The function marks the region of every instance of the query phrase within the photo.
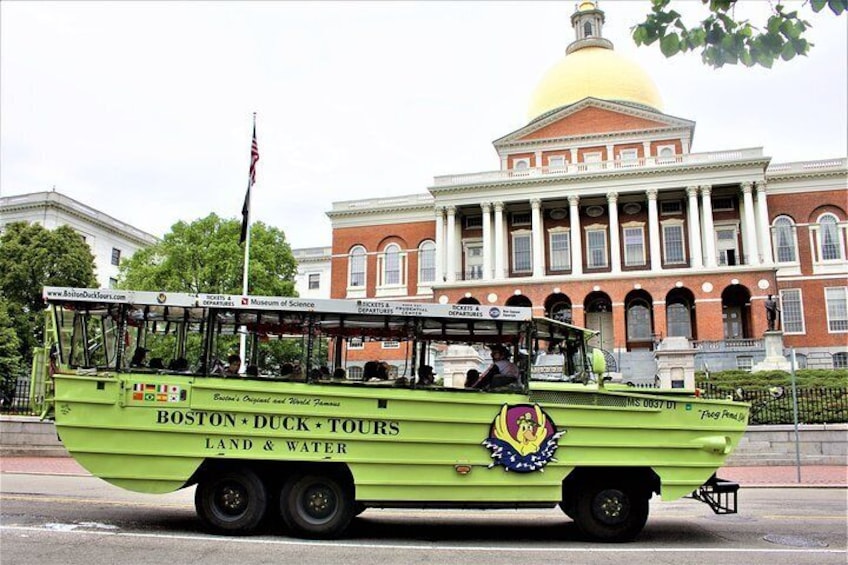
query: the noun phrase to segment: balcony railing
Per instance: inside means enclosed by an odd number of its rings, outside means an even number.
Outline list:
[[[593,163],[577,163],[554,167],[550,166],[537,167],[520,170],[502,170],[463,174],[438,176],[434,178],[434,187],[510,181],[533,178],[550,178],[590,174],[607,171],[620,171],[637,169],[670,167],[682,165],[707,164],[763,158],[762,147],[736,150],[668,156],[654,156],[643,158],[606,161]]]

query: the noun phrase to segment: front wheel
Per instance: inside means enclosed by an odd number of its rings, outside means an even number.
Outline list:
[[[577,495],[575,520],[580,531],[592,540],[606,542],[619,542],[630,541],[641,532],[647,520],[649,508],[649,493],[628,484],[588,484],[583,487]]]
[[[293,533],[302,537],[327,539],[339,536],[347,527],[354,515],[355,510],[352,489],[346,482],[331,476],[308,474],[291,478],[283,488],[280,498],[280,509],[283,520]]]
[[[196,511],[203,522],[212,529],[223,533],[246,534],[256,529],[265,514],[267,507],[267,494],[264,482],[246,466],[218,472],[211,472],[198,483],[195,495]]]

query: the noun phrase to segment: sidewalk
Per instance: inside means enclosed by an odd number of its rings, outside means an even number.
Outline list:
[[[848,466],[830,466],[814,465],[801,467],[801,482],[797,483],[797,469],[793,466],[769,466],[725,467],[720,469],[717,474],[720,478],[737,482],[744,487],[848,487]],[[15,473],[73,475],[90,475],[75,460],[65,457],[0,457],[0,473]]]

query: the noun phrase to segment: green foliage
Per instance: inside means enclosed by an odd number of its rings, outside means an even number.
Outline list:
[[[767,371],[752,373],[744,371],[731,370],[726,371],[710,373],[708,379],[704,373],[696,373],[696,387],[702,387],[709,385],[725,388],[734,388],[742,387],[748,390],[765,390],[775,386],[791,386],[791,374],[783,371]],[[820,370],[805,369],[796,371],[796,387],[841,387],[848,388],[848,369]]]
[[[119,285],[123,288],[142,290],[160,290],[180,292],[241,294],[244,250],[239,243],[240,222],[234,219],[221,219],[215,213],[191,223],[181,221],[175,224],[159,243],[137,252],[128,260],[121,263]],[[283,232],[258,222],[251,225],[251,235],[249,293],[257,295],[294,296],[294,281],[297,265]]]
[[[68,226],[62,226],[54,230],[48,230],[40,225],[16,222],[7,225],[0,241],[0,292],[7,302],[7,310],[19,341],[19,350],[22,359],[30,359],[32,350],[41,340],[42,324],[41,313],[45,307],[42,297],[42,286],[64,286],[87,287],[96,286],[94,259],[89,247],[80,235]]]
[[[669,8],[671,0],[652,0],[652,10],[646,17],[645,21],[632,28],[632,36],[636,45],[650,45],[658,41],[662,53],[667,57],[690,51],[700,50],[703,63],[718,69],[726,64],[742,64],[749,67],[756,65],[770,68],[778,58],[787,61],[798,55],[806,55],[812,45],[803,36],[812,26],[798,16],[798,11],[787,11],[781,3],[771,4],[772,14],[763,26],[757,27],[746,20],[736,21],[733,11],[738,0],[702,0],[702,4],[708,5],[709,15],[695,26],[690,27],[683,22],[681,14]],[[816,14],[827,6],[834,15],[839,16],[848,10],[848,0],[810,0],[809,5]]]
[[[7,301],[4,297],[0,297],[0,404],[8,406],[14,393],[16,380],[22,373],[22,360],[20,352],[20,344],[13,321],[8,312]]]

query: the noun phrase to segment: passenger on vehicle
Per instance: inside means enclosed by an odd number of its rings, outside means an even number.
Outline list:
[[[435,379],[432,366],[428,365],[422,365],[419,369],[418,373],[417,386],[429,386],[435,384]]]
[[[465,388],[472,388],[475,383],[479,380],[480,376],[480,372],[476,369],[471,368],[467,371],[466,375],[466,379],[464,385]]]
[[[258,366],[252,364],[247,366],[246,371],[246,375],[249,376],[258,376],[259,372],[258,370]]]
[[[175,359],[171,361],[168,367],[170,371],[171,370],[181,372],[187,371],[189,368],[187,359],[183,357]]]
[[[228,365],[225,371],[225,376],[234,376],[238,375],[241,365],[241,359],[239,355],[235,354],[232,354],[227,357]]]
[[[160,357],[156,357],[158,358],[152,358],[149,363],[148,367],[152,369],[165,369],[164,362],[162,358]]]
[[[333,372],[332,378],[335,380],[346,380],[346,373],[345,369],[341,367],[337,367]]]
[[[520,375],[520,371],[516,365],[509,361],[509,352],[503,345],[492,345],[491,348],[492,365],[484,372],[473,386],[473,388],[485,388],[505,386],[517,382]]]
[[[281,365],[280,376],[283,377],[290,377],[292,373],[293,369],[293,367],[291,363],[284,363]]]
[[[146,367],[145,359],[147,354],[149,350],[140,346],[136,348],[134,353],[130,362],[130,367]]]

